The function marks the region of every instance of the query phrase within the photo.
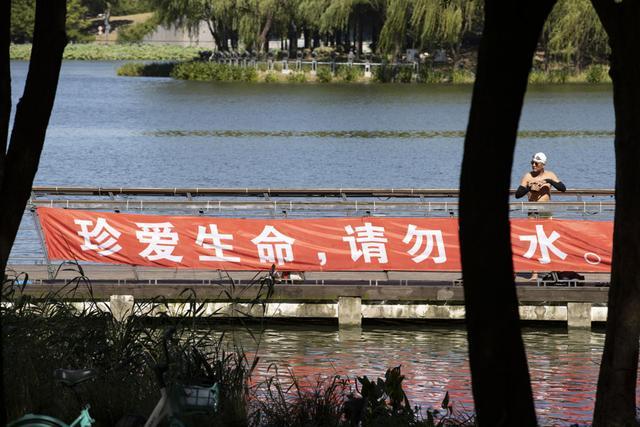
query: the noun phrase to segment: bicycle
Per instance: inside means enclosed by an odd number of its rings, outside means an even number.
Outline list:
[[[165,362],[156,364],[154,369],[160,390],[160,398],[152,412],[146,420],[142,416],[132,415],[125,416],[117,423],[115,427],[157,427],[162,420],[166,419],[170,427],[184,427],[188,426],[181,419],[182,413],[188,413],[217,412],[220,395],[220,385],[216,382],[210,386],[174,384],[168,389],[165,379],[165,375],[169,368],[169,354],[167,342],[175,331],[175,327],[170,327],[165,332],[162,339],[162,344]]]
[[[38,414],[27,414],[20,418],[8,424],[7,427],[90,427],[96,422],[89,413],[90,405],[86,404],[78,416],[75,420],[68,424],[54,417]],[[97,371],[93,369],[76,370],[62,369],[56,369],[54,372],[54,378],[59,382],[71,388],[78,399],[78,397],[74,387],[97,376]]]

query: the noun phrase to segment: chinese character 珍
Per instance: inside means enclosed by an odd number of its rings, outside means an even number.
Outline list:
[[[83,238],[84,242],[81,246],[82,251],[87,251],[92,250],[103,256],[109,256],[121,250],[122,248],[117,241],[121,234],[120,232],[109,225],[105,218],[98,218],[94,227],[90,232],[89,227],[93,226],[93,221],[89,220],[74,220],[75,224],[80,225],[81,230],[76,233]]]

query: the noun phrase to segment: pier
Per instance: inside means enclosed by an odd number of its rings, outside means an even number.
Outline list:
[[[134,306],[161,296],[167,300],[170,313],[178,314],[184,310],[188,300],[183,291],[190,287],[199,301],[206,303],[206,312],[221,316],[237,315],[239,307],[248,315],[281,318],[335,319],[341,327],[357,326],[369,319],[414,319],[459,320],[464,318],[464,299],[460,272],[363,271],[355,272],[302,272],[279,274],[273,289],[274,293],[259,314],[250,302],[254,299],[257,279],[267,272],[174,269],[82,263],[82,272],[91,282],[91,292],[82,286],[64,297],[82,304],[90,297],[110,306],[120,317],[135,313]],[[54,262],[47,258],[36,214],[31,210],[40,206],[136,213],[167,213],[198,216],[270,218],[353,216],[424,216],[449,217],[457,215],[457,191],[448,189],[297,189],[135,188],[34,187],[27,214],[33,216],[33,221],[22,221],[32,226],[31,237],[36,236],[32,246],[42,251],[31,258],[13,253],[8,268],[8,273],[17,275],[19,284],[24,284],[24,292],[36,298],[61,289],[67,283],[80,275],[78,267]],[[593,322],[606,321],[609,274],[586,273],[584,280],[549,283],[541,278],[532,283],[524,273],[515,277],[520,304],[520,315],[523,320],[566,322],[570,327],[589,328]],[[554,201],[546,203],[510,202],[512,216],[524,216],[547,208],[560,218],[600,217],[611,220],[615,205],[612,190],[584,189],[554,195]],[[229,288],[235,291],[233,302],[229,301]],[[491,272],[487,270],[487,286],[490,288]]]

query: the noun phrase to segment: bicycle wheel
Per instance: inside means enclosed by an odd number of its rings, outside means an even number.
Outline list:
[[[67,427],[69,425],[55,418],[44,415],[28,414],[8,424],[7,427]]]

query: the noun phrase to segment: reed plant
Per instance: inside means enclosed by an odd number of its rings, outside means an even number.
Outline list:
[[[74,419],[84,404],[89,403],[98,426],[113,426],[123,419],[135,426],[151,411],[160,396],[152,366],[165,361],[162,346],[164,329],[168,325],[177,330],[168,345],[170,357],[167,384],[219,384],[221,389],[219,408],[216,413],[193,415],[187,418],[188,425],[313,427],[336,426],[472,426],[474,417],[454,412],[446,395],[442,411],[429,409],[425,412],[410,405],[403,388],[400,367],[389,369],[383,378],[369,380],[366,376],[353,379],[334,375],[306,385],[290,371],[281,376],[274,364],[268,369],[269,377],[253,386],[250,380],[259,361],[259,356],[250,357],[218,328],[222,314],[232,314],[227,319],[231,332],[237,327],[250,332],[246,320],[263,322],[267,303],[273,295],[275,268],[265,275],[257,275],[248,287],[239,287],[228,277],[219,281],[221,293],[228,305],[226,312],[212,311],[208,303],[199,300],[194,290],[187,288],[180,295],[181,309],[178,313],[170,303],[161,297],[134,305],[131,315],[118,318],[110,306],[94,298],[91,282],[76,262],[59,268],[77,276],[58,288],[35,297],[26,291],[30,279],[24,275],[9,276],[3,283],[1,309],[5,395],[2,406],[8,419],[12,420],[28,412],[51,415],[64,420]],[[75,393],[55,382],[51,373],[58,368],[79,369],[94,368],[100,373],[95,380],[76,387],[81,399],[76,399]],[[252,334],[258,345],[261,336]]]

